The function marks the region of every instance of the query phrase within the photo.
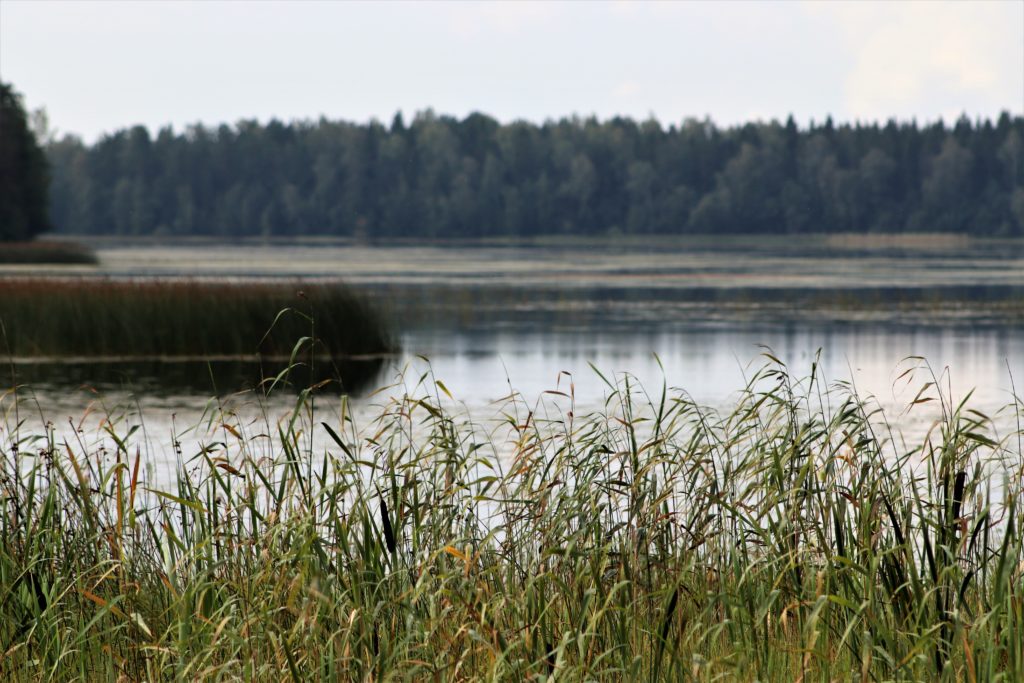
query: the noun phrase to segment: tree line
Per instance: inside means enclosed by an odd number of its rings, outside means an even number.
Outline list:
[[[290,236],[331,235],[363,239],[520,237],[560,235],[730,233],[785,234],[840,232],[958,232],[996,236],[1024,236],[1024,117],[1004,113],[994,120],[944,122],[835,125],[831,119],[801,128],[792,119],[721,128],[710,121],[693,119],[666,127],[654,120],[569,118],[537,124],[522,122],[503,124],[479,112],[460,119],[427,111],[406,122],[399,112],[389,125],[326,120],[287,123],[246,121],[217,127],[192,126],[178,133],[167,127],[153,135],[142,126],[115,132],[90,145],[68,135],[45,148],[52,168],[51,216],[59,232],[128,235]]]
[[[33,133],[20,95],[8,84],[0,82],[0,241],[25,241],[50,229],[47,187],[50,177],[46,157]]]

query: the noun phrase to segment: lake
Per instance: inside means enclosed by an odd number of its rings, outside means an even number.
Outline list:
[[[926,368],[900,380],[902,371],[927,361],[957,399],[974,389],[973,406],[992,414],[1012,402],[1012,380],[1024,378],[1024,245],[1018,242],[971,242],[944,238],[893,244],[819,239],[751,244],[749,240],[648,243],[636,241],[600,246],[557,243],[527,246],[379,247],[330,243],[155,246],[100,244],[98,267],[6,267],[0,276],[292,280],[349,283],[387,311],[403,350],[385,363],[376,382],[351,400],[354,410],[366,421],[395,389],[372,393],[401,379],[409,386],[429,368],[470,414],[485,420],[501,410],[496,401],[516,390],[528,402],[565,400],[544,391],[568,392],[571,377],[576,412],[599,408],[613,383],[630,373],[653,394],[665,383],[710,406],[725,406],[771,351],[797,378],[806,376],[820,351],[819,373],[831,380],[852,381],[862,395],[872,395],[909,430],[924,430],[935,415],[926,410],[900,413],[928,378]],[[105,410],[146,427],[155,460],[165,459],[183,427],[199,421],[214,391],[206,365],[104,367],[84,363],[25,364],[18,359],[19,374],[34,369],[39,379],[20,391],[20,415],[64,425],[94,410],[83,424],[96,428]],[[293,399],[283,394],[259,405],[244,393],[224,400],[244,419],[286,412]],[[1009,430],[1015,418],[1007,412],[999,421]],[[334,408],[337,400],[327,395],[319,405]],[[12,400],[3,402],[9,422]]]

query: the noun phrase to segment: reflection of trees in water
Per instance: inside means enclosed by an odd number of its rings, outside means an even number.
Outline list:
[[[190,361],[146,360],[112,360],[108,361],[19,363],[13,366],[14,378],[18,384],[36,388],[45,387],[65,388],[84,386],[96,388],[100,393],[110,390],[128,390],[136,393],[222,395],[255,388],[268,388],[275,378],[289,367],[286,359],[275,359],[262,362],[234,360]],[[356,359],[322,357],[316,360],[311,371],[308,361],[300,361],[280,377],[275,390],[296,391],[315,385],[324,393],[347,393],[358,394],[372,388],[382,371],[386,360],[384,356]],[[4,381],[0,384],[6,384],[10,373],[5,373]]]

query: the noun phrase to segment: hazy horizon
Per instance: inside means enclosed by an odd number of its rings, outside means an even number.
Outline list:
[[[721,127],[793,117],[802,128],[831,116],[838,123],[905,121],[952,123],[963,114],[973,121],[1024,112],[1024,3],[546,3],[194,3],[26,2],[6,0],[0,6],[0,77],[21,92],[29,109],[44,107],[57,134],[74,133],[90,143],[106,133],[141,124],[154,132],[170,124],[177,133],[193,123],[213,127],[245,120],[388,122],[399,111],[408,121],[425,109],[460,119],[477,111],[503,122],[522,120],[538,123],[572,117],[657,119],[664,126],[707,117]]]
[[[503,125],[522,122],[540,127],[565,121],[577,120],[582,121],[594,120],[602,124],[621,118],[640,124],[652,120],[666,130],[673,126],[677,128],[691,121],[700,123],[709,122],[721,130],[740,128],[749,124],[758,125],[785,124],[791,114],[779,117],[746,119],[725,124],[708,115],[685,117],[681,120],[665,121],[655,116],[635,117],[625,114],[613,114],[603,117],[593,114],[583,115],[575,112],[536,120],[522,118],[502,119],[485,111],[472,110],[462,115],[437,110],[429,106],[413,112],[397,111],[388,116],[374,116],[361,120],[351,118],[326,116],[283,118],[272,116],[266,118],[244,117],[231,121],[198,121],[176,125],[171,123],[155,126],[138,123],[101,131],[94,138],[85,138],[78,133],[54,128],[57,139],[69,136],[80,139],[87,145],[95,144],[106,136],[111,136],[141,126],[154,138],[164,129],[170,128],[175,136],[185,134],[196,125],[212,132],[224,125],[237,131],[239,124],[253,122],[263,127],[275,120],[285,125],[317,125],[322,121],[364,126],[375,122],[388,128],[396,116],[401,115],[405,124],[409,125],[419,117],[430,114],[440,119],[450,117],[461,122],[474,115],[482,115],[493,119]],[[955,116],[920,119],[916,117],[844,120],[829,114],[804,120],[795,119],[799,130],[804,131],[824,125],[830,117],[834,126],[883,126],[894,120],[898,125],[914,123],[921,129],[940,122],[950,129],[964,116],[973,124],[988,121],[995,124],[1005,112],[1018,119],[1023,114],[1005,109],[993,113],[968,116],[965,111]]]

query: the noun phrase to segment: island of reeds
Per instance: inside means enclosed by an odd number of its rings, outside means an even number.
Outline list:
[[[935,419],[915,440],[905,439],[873,402],[814,375],[799,382],[772,359],[724,411],[701,407],[677,389],[636,387],[626,376],[609,382],[603,408],[584,415],[574,403],[571,387],[531,401],[513,393],[498,408],[499,419],[471,420],[432,377],[382,403],[376,420],[358,425],[343,400],[340,411],[314,410],[305,391],[294,412],[275,424],[247,424],[230,412],[211,420],[215,435],[200,450],[180,453],[172,473],[147,479],[137,433],[112,418],[101,444],[11,419],[10,405],[0,439],[0,679],[29,681],[214,680],[527,680],[1015,681],[1024,676],[1024,532],[1019,503],[1024,481],[1020,397],[999,416],[980,415],[968,401],[953,403],[930,377],[909,406]]]
[[[292,282],[270,282],[125,279],[68,278],[0,279],[0,353],[13,360],[17,375],[26,375],[45,365],[32,361],[87,361],[93,369],[108,365],[142,364],[150,374],[186,363],[201,366],[230,363],[250,366],[255,379],[249,386],[286,368],[306,386],[313,382],[340,380],[342,389],[362,386],[379,371],[383,358],[397,349],[385,319],[363,297],[345,285]],[[210,374],[199,366],[199,379]],[[238,386],[225,386],[231,392]]]
[[[80,265],[94,265],[98,262],[95,253],[85,245],[78,242],[51,240],[39,240],[35,241],[11,242],[0,241],[0,264],[57,264]]]

